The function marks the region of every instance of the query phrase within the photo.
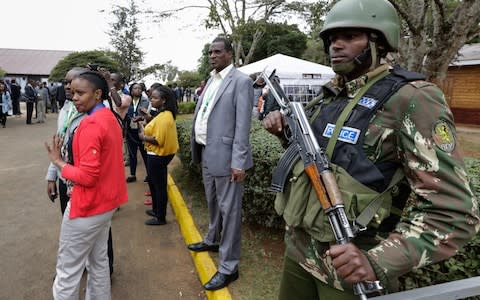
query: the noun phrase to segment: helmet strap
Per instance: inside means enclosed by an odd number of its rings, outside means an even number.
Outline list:
[[[375,41],[369,41],[369,45],[371,54],[371,64],[369,70],[370,71],[374,70],[377,64],[377,60],[378,56],[377,52],[376,43]]]
[[[371,62],[369,68],[369,72],[375,69],[377,64],[378,54],[376,45],[377,35],[374,33],[370,33],[369,38],[369,47],[364,49],[363,51],[352,60],[348,62],[344,63],[337,64],[331,65],[334,72],[340,75],[345,75],[349,74],[354,71],[357,66],[363,65],[367,62],[368,58],[371,58]]]
[[[332,65],[332,68],[335,73],[343,76],[349,74],[354,70],[357,65],[355,59],[348,62],[335,64]]]

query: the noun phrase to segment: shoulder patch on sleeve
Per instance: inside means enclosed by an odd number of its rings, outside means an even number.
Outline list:
[[[455,138],[453,131],[451,127],[445,120],[440,120],[434,124],[432,131],[432,136],[435,143],[441,150],[448,153],[452,152],[455,148],[456,143]]]
[[[417,81],[413,81],[409,82],[409,84],[417,88],[422,88],[427,86],[431,86],[435,84],[432,83],[427,81],[421,80],[415,80]]]

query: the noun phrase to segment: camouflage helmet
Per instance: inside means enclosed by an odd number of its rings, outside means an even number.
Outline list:
[[[359,28],[370,29],[382,33],[389,47],[388,51],[396,51],[398,47],[400,32],[400,21],[396,10],[391,3],[386,0],[341,0],[333,6],[327,15],[322,29],[320,35],[326,45],[330,44],[327,38],[328,32],[334,29],[345,28]]]

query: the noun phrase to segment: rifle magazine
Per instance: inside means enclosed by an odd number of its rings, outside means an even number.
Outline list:
[[[287,178],[296,162],[300,159],[300,154],[299,154],[297,145],[293,142],[287,149],[282,156],[279,161],[278,165],[273,170],[271,186],[270,185],[269,191],[276,193],[283,192]]]

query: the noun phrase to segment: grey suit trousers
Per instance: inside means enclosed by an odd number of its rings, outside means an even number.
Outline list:
[[[241,211],[244,188],[244,183],[230,182],[231,176],[213,176],[208,172],[208,167],[202,160],[202,173],[210,220],[208,231],[203,239],[205,243],[211,245],[219,245],[219,253],[220,263],[218,271],[225,274],[231,274],[237,271],[240,257],[241,241]]]

